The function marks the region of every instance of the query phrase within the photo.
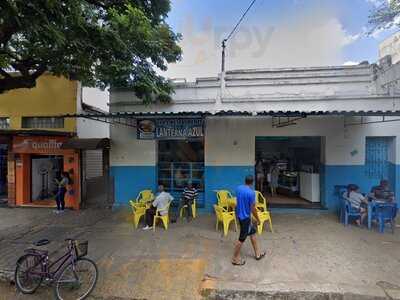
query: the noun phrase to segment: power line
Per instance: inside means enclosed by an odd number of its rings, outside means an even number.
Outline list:
[[[243,20],[246,15],[252,7],[255,4],[256,0],[253,0],[245,11],[242,15],[239,20],[234,27],[227,37],[222,41],[222,55],[221,68],[221,72],[224,72],[225,70],[225,53],[226,43],[232,36]]]
[[[227,38],[224,39],[225,42],[229,40],[236,30],[244,18],[251,8],[255,3],[258,0],[253,0],[246,10],[242,15],[239,20],[230,33]]]

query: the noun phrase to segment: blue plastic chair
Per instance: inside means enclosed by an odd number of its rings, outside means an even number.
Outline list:
[[[344,224],[345,222],[345,208],[346,200],[344,196],[344,193],[347,191],[344,189],[340,189],[342,190],[338,191],[339,207],[339,219],[340,223]]]
[[[350,201],[344,198],[344,225],[347,226],[349,221],[350,216],[351,217],[358,218],[362,217],[360,211],[352,207]]]
[[[343,196],[344,194],[347,190],[347,186],[345,185],[335,185],[334,187],[334,191],[333,195],[337,197],[338,199],[339,206],[338,207],[338,213],[339,221],[342,223],[344,223],[344,201]]]
[[[392,231],[393,234],[394,232],[395,224],[395,220],[397,213],[397,205],[394,203],[384,203],[380,204],[377,204],[375,207],[376,219],[378,220],[379,228],[379,232],[382,233],[384,232],[385,226],[386,223],[390,223]]]

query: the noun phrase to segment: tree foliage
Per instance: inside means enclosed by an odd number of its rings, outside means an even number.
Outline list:
[[[393,26],[398,21],[397,19],[400,15],[400,0],[381,0],[378,5],[372,12],[369,17],[369,23],[371,26],[371,32],[378,30],[384,29]]]
[[[103,88],[110,86],[132,88],[140,98],[147,102],[155,100],[167,101],[172,91],[170,84],[166,79],[156,73],[156,69],[167,70],[167,63],[175,62],[181,58],[181,50],[177,43],[181,36],[173,32],[165,20],[170,9],[170,0],[0,0],[0,93],[12,89],[34,87],[39,76],[46,72],[82,81],[84,85]]]

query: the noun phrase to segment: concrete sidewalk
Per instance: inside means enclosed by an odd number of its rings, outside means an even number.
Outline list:
[[[250,244],[246,244],[243,250],[246,265],[241,267],[232,266],[230,259],[237,234],[231,230],[226,238],[215,230],[214,216],[202,216],[189,223],[182,221],[170,225],[168,232],[157,226],[156,233],[133,229],[128,212],[122,211],[117,212],[89,210],[78,212],[69,211],[64,215],[55,215],[44,209],[44,214],[17,228],[14,234],[9,227],[0,231],[0,247],[2,254],[0,261],[0,269],[5,273],[12,271],[17,258],[31,241],[46,237],[54,241],[50,246],[51,251],[60,247],[65,237],[73,237],[89,240],[89,256],[98,263],[100,274],[99,282],[93,294],[93,299],[198,299],[205,297],[212,299],[400,299],[400,232],[382,234],[353,226],[345,227],[338,223],[336,216],[320,212],[296,213],[292,214],[272,213],[275,233],[264,232],[259,238],[262,248],[267,250],[268,256],[260,261],[253,260]],[[0,224],[4,213],[30,214],[30,209],[15,209],[7,211],[0,209]],[[46,286],[37,292],[36,299],[46,299],[52,294]],[[18,296],[21,300],[27,297]]]

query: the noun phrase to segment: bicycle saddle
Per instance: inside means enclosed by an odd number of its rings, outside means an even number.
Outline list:
[[[38,241],[33,243],[33,245],[37,246],[40,247],[38,246],[43,246],[48,244],[51,242],[47,239],[42,239]]]

